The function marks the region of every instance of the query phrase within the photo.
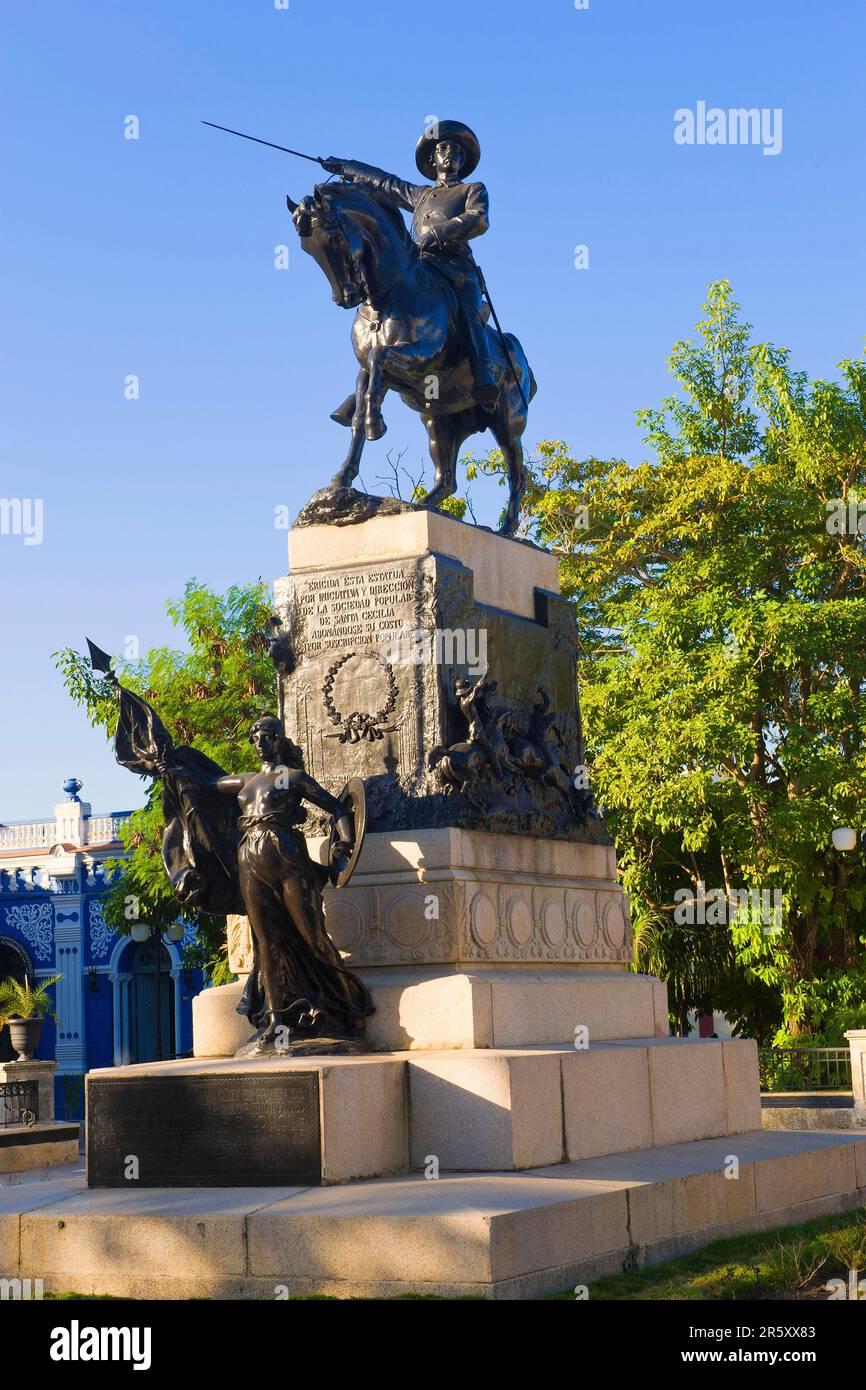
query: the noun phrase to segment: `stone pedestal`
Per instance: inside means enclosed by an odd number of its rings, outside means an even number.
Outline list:
[[[19,1124],[4,1126],[0,1115],[0,1173],[16,1173],[73,1163],[78,1159],[79,1129],[78,1124],[54,1122],[54,1074],[57,1068],[55,1060],[0,1062],[0,1084],[35,1082],[38,1088],[38,1120],[34,1125]]]
[[[0,1083],[37,1081],[38,1087],[38,1101],[39,1123],[54,1121],[54,1077],[57,1067],[57,1062],[53,1060],[34,1060],[0,1063]]]
[[[627,901],[617,880],[614,850],[600,819],[580,823],[547,787],[531,814],[501,810],[521,779],[507,780],[495,815],[485,819],[459,795],[445,797],[431,776],[423,751],[460,733],[450,692],[467,666],[432,659],[415,666],[381,662],[382,634],[397,623],[421,632],[444,621],[483,624],[489,672],[502,678],[496,694],[526,723],[538,687],[546,681],[562,746],[577,759],[579,743],[572,614],[559,597],[555,562],[545,553],[430,513],[407,513],[344,528],[305,528],[290,535],[292,575],[277,587],[281,617],[293,649],[282,683],[287,728],[303,748],[310,771],[335,792],[353,774],[365,777],[373,823],[349,886],[324,893],[327,928],[348,966],[362,974],[376,1005],[365,1031],[374,1056],[406,1072],[406,1163],[421,1169],[432,1156],[442,1167],[470,1171],[529,1168],[615,1152],[737,1133],[760,1125],[756,1051],[752,1042],[686,1044],[669,1039],[666,986],[630,970],[632,938]],[[228,922],[229,959],[239,983],[203,992],[194,1002],[194,1055],[203,1075],[247,1041],[251,1029],[236,1010],[254,956],[247,922],[238,916]],[[329,1076],[375,1077],[351,1057]],[[326,842],[307,826],[309,851],[322,862]],[[355,725],[333,718],[342,707],[367,714]],[[284,1059],[279,1066],[303,1068],[304,1059]]]
[[[830,1158],[761,1134],[757,1054],[754,1042],[670,1038],[665,984],[631,970],[631,923],[606,826],[570,789],[582,759],[573,612],[557,591],[556,561],[539,550],[429,512],[402,512],[352,525],[301,528],[290,535],[292,574],[277,583],[282,714],[311,774],[336,794],[351,777],[363,777],[368,803],[367,837],[350,884],[324,895],[328,931],[348,966],[360,973],[374,997],[365,1055],[235,1057],[253,1030],[236,1009],[255,956],[245,916],[228,921],[229,963],[239,979],[193,1000],[194,1058],[89,1074],[90,1183],[119,1190],[87,1194],[97,1237],[102,1212],[129,1212],[124,1237],[136,1274],[108,1273],[104,1286],[147,1294],[167,1256],[146,1254],[153,1220],[181,1238],[196,1215],[248,1211],[223,1255],[232,1273],[191,1271],[171,1287],[266,1295],[274,1268],[291,1291],[470,1291],[516,1298],[620,1265],[638,1243],[653,1259],[713,1236],[854,1204],[863,1185],[860,1153],[838,1144]],[[484,746],[501,737],[478,785],[447,783],[434,750]],[[52,1271],[68,1268],[64,1239],[35,1219],[31,1243]],[[311,855],[325,862],[321,822],[312,814],[303,829]],[[478,675],[489,682],[483,710],[457,698]],[[172,1188],[224,1183],[210,1201]],[[75,1276],[80,1287],[100,1288],[101,1269]],[[727,1181],[731,1155],[741,1160],[744,1181]],[[130,1154],[141,1160],[135,1188],[125,1177]],[[243,1183],[272,1190],[243,1198]],[[394,636],[410,638],[409,648],[387,648]]]
[[[347,526],[303,527],[290,534],[291,575],[275,585],[281,625],[274,648],[286,725],[313,776],[336,794],[350,777],[363,777],[370,811],[366,842],[349,886],[325,894],[327,928],[347,963],[368,983],[374,1001],[366,1056],[234,1058],[251,1028],[235,1011],[254,958],[246,919],[228,920],[229,959],[238,983],[202,992],[193,1003],[195,1058],[90,1074],[91,1182],[115,1187],[37,1208],[16,1192],[14,1229],[0,1221],[0,1257],[7,1229],[19,1262],[46,1270],[53,1286],[142,1297],[273,1297],[275,1286],[297,1294],[390,1295],[413,1291],[519,1298],[581,1282],[631,1261],[667,1258],[712,1239],[857,1206],[866,1191],[866,1145],[846,1136],[763,1135],[754,1042],[670,1039],[665,984],[631,971],[632,931],[607,829],[568,789],[582,757],[572,610],[559,595],[555,560],[541,551],[433,513],[408,511]],[[447,788],[431,749],[478,742],[501,731],[503,760],[469,796],[457,777]],[[484,719],[454,698],[457,684],[486,672]],[[418,661],[385,647],[396,631],[428,654]],[[304,829],[311,852],[322,859],[321,827],[312,815]],[[123,1164],[130,1153],[142,1159],[141,1183],[128,1182]],[[210,1195],[180,1189],[216,1184]]]
[[[576,1029],[586,1029],[584,1042],[668,1033],[666,991],[660,982],[630,972],[631,934],[627,902],[616,880],[612,846],[443,828],[435,830],[369,835],[350,885],[325,894],[326,923],[347,964],[361,973],[373,994],[376,1010],[366,1029],[375,1050],[574,1043]],[[235,1013],[243,984],[204,992],[194,1000],[194,1055],[230,1055],[249,1038],[249,1025]],[[252,946],[245,918],[229,921],[229,962],[242,981],[252,965]],[[314,857],[324,853],[322,840],[309,842]]]
[[[557,561],[544,551],[433,512],[418,511],[380,517],[350,526],[314,526],[293,529],[289,539],[291,574],[275,582],[275,603],[284,636],[281,693],[286,730],[302,749],[307,771],[336,795],[352,775],[365,780],[370,830],[427,829],[450,826],[609,842],[600,820],[576,825],[568,784],[582,758],[576,679],[577,636],[572,606],[559,595]],[[491,683],[483,699],[491,731],[503,741],[505,764],[467,793],[447,783],[433,753],[471,736],[457,697],[457,682],[481,676]],[[555,766],[539,761],[539,720],[543,725]]]

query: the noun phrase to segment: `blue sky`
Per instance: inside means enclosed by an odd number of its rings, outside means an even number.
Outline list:
[[[476,250],[504,325],[521,337],[539,382],[526,439],[565,438],[580,455],[643,457],[633,412],[667,391],[665,357],[696,322],[708,280],[728,276],[758,336],[790,346],[797,365],[820,376],[861,351],[864,337],[864,66],[866,11],[858,4],[739,0],[700,5],[594,0],[582,11],[569,0],[440,0],[434,7],[397,0],[289,0],[140,0],[134,4],[21,0],[3,12],[0,69],[4,202],[0,239],[4,344],[0,405],[0,497],[44,500],[43,543],[0,534],[3,676],[0,682],[0,821],[44,815],[60,797],[60,782],[76,774],[97,811],[138,805],[142,791],[63,693],[49,653],[89,635],[114,652],[133,634],[143,649],[170,639],[164,604],[192,575],[218,587],[286,571],[286,533],[274,528],[274,508],[297,510],[342,459],[347,437],[327,416],[354,381],[349,314],[333,305],[322,272],[295,247],[283,197],[311,191],[315,167],[202,127],[202,117],[318,154],[359,158],[412,177],[414,143],[428,116],[464,119],[480,134],[492,219]],[[782,153],[766,157],[758,146],[679,146],[673,139],[675,110],[696,105],[782,109]],[[389,396],[386,439],[368,448],[361,474],[371,492],[392,448],[415,470],[426,456],[420,420]],[[481,495],[478,520],[493,521],[498,499]],[[274,269],[274,246],[290,244],[289,270]],[[574,269],[575,245],[589,247],[589,270]],[[124,399],[124,378],[139,376],[140,399]],[[140,139],[124,139],[124,117],[139,117]]]

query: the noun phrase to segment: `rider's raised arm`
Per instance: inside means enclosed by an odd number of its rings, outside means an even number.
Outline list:
[[[425,186],[416,185],[375,167],[360,162],[340,159],[338,172],[349,177],[355,182],[368,185],[385,194],[406,210],[413,211],[420,196],[425,190]]]

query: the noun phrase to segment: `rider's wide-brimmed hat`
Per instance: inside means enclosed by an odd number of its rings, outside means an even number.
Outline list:
[[[460,172],[461,178],[465,178],[474,171],[479,162],[481,154],[480,146],[477,136],[468,126],[458,121],[445,120],[436,122],[425,128],[416,145],[416,164],[420,172],[429,178],[435,179],[436,173],[433,159],[437,143],[446,140],[461,144],[464,154],[464,160]]]

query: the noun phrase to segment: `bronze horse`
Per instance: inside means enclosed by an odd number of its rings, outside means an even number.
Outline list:
[[[472,376],[461,335],[454,292],[433,261],[418,251],[396,206],[376,190],[337,181],[319,186],[299,204],[287,199],[303,250],[314,258],[329,280],[334,301],[343,308],[357,308],[351,340],[360,366],[355,391],[331,417],[351,428],[352,440],[347,457],[329,487],[349,488],[358,474],[365,439],[376,440],[387,431],[380,411],[386,390],[397,390],[404,402],[423,417],[435,472],[433,485],[420,504],[435,507],[456,492],[456,465],[460,447],[469,436],[490,428],[508,465],[509,497],[501,533],[514,535],[526,484],[521,439],[527,423],[527,404],[537,387],[521,344],[512,334],[505,335],[519,383],[515,379],[499,336],[489,329],[494,371],[500,386],[499,404],[491,415],[476,405],[471,396]]]

